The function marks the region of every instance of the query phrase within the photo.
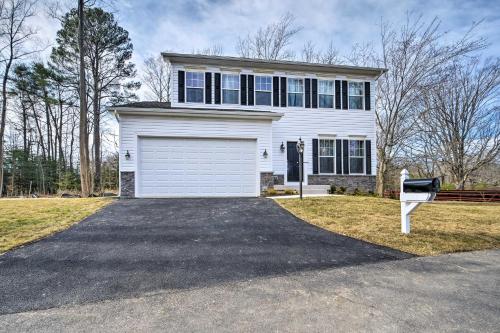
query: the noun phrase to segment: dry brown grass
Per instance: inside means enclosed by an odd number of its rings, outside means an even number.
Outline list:
[[[64,229],[92,214],[113,201],[109,198],[77,198],[71,199],[51,198],[49,199],[0,199],[0,253],[23,244],[36,240]]]
[[[419,255],[435,255],[445,253],[496,248],[500,248],[500,204],[482,203],[437,202],[420,206],[411,216],[411,235],[403,235],[400,231],[400,201],[372,197],[350,196],[333,196],[331,197],[305,198],[302,202],[298,199],[277,199],[278,203],[298,217],[310,223],[331,231],[373,243],[386,246]]]

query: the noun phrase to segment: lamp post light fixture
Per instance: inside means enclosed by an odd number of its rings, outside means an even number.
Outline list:
[[[300,198],[302,201],[303,195],[303,169],[304,159],[303,161],[304,145],[305,147],[304,141],[302,141],[301,137],[300,137],[296,145],[297,152],[299,153],[299,182]]]
[[[130,160],[131,155],[130,154],[128,150],[127,149],[125,156],[126,160]]]
[[[280,146],[280,150],[283,154],[285,151],[285,147],[283,141]]]
[[[266,158],[268,157],[268,153],[266,148],[265,151],[263,153],[263,157]]]

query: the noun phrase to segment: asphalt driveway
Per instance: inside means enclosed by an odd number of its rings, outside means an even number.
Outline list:
[[[13,313],[86,303],[102,300],[136,297],[147,293],[168,290],[184,290],[188,288],[202,288],[229,282],[248,281],[254,278],[281,276],[291,273],[361,265],[412,257],[411,255],[332,233],[308,224],[296,218],[269,199],[258,198],[252,199],[235,198],[231,199],[150,199],[117,201],[96,214],[63,232],[0,256],[0,314]]]

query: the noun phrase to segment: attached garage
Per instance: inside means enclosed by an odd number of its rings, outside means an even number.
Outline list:
[[[154,137],[138,137],[137,196],[142,197],[213,197],[236,196],[259,196],[259,178],[257,158],[257,140],[252,139],[198,138]]]

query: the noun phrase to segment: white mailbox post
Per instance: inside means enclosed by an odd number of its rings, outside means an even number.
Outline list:
[[[404,234],[410,234],[410,214],[419,206],[423,203],[433,201],[440,187],[439,181],[437,178],[427,179],[419,179],[409,180],[409,172],[405,169],[401,170],[400,185],[401,218],[401,232]]]

